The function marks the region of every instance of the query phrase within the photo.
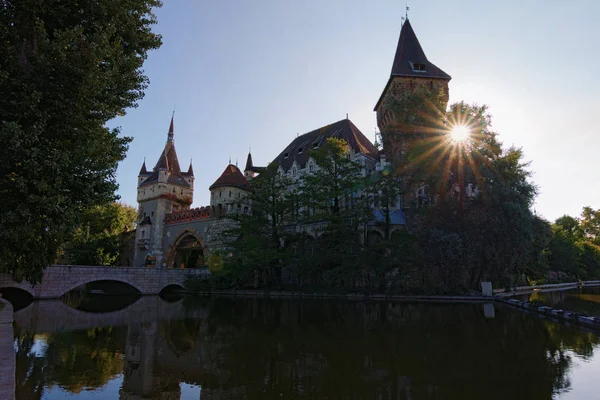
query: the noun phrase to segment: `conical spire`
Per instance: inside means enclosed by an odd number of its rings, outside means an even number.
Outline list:
[[[174,112],[171,119],[169,130],[168,133],[168,142],[173,142],[174,140]]]
[[[145,157],[143,163],[143,164],[140,170],[139,175],[144,175],[148,174],[147,169],[145,162]]]
[[[253,168],[253,162],[252,157],[250,151],[249,151],[246,164],[245,167],[244,172],[249,171],[251,171]]]
[[[192,164],[192,160],[190,160],[190,162],[188,170],[186,174],[189,176],[194,176]]]
[[[434,78],[451,79],[451,77],[428,60],[408,19],[402,26],[402,27],[391,72],[391,76],[408,76]]]

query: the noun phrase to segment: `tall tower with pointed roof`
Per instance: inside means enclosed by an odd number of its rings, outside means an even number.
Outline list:
[[[174,143],[174,121],[172,116],[165,146],[157,162],[152,171],[147,171],[145,160],[138,176],[137,196],[138,206],[138,226],[136,238],[135,258],[137,265],[149,256],[155,257],[155,262],[158,267],[162,264],[163,237],[165,216],[171,212],[189,209],[193,201],[194,175],[191,161],[187,172],[183,172],[180,167]]]
[[[406,133],[397,123],[398,119],[398,110],[393,106],[408,94],[421,90],[430,91],[438,95],[441,99],[443,110],[439,111],[445,111],[449,96],[449,90],[448,86],[451,76],[446,73],[430,61],[426,56],[408,18],[402,26],[390,75],[383,91],[374,108],[377,114],[377,121],[382,137],[386,155],[393,157],[398,156],[397,152],[406,149],[406,143],[402,142]]]

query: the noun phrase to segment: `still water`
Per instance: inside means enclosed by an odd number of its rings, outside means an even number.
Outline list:
[[[540,292],[535,292],[530,295],[524,296],[523,300],[533,302],[543,303],[554,308],[577,312],[592,316],[600,316],[600,286],[595,287],[589,287],[568,291]],[[598,398],[600,399],[600,394]]]
[[[420,304],[307,300],[279,300],[188,297],[166,301],[158,297],[145,297],[108,308],[106,299],[96,297],[74,302],[48,301],[35,302],[15,313],[16,399],[203,399],[503,399],[600,399],[600,338],[596,334],[537,318],[507,307],[480,304]]]

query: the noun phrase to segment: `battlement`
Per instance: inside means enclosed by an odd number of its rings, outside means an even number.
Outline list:
[[[182,223],[183,222],[194,221],[210,219],[212,215],[211,214],[210,207],[206,206],[192,209],[174,212],[166,215],[165,218],[165,223],[168,224]]]

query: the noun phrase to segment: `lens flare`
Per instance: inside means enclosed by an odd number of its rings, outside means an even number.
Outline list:
[[[466,141],[470,136],[471,134],[470,128],[464,125],[455,125],[450,132],[450,137],[454,142],[458,143]]]

